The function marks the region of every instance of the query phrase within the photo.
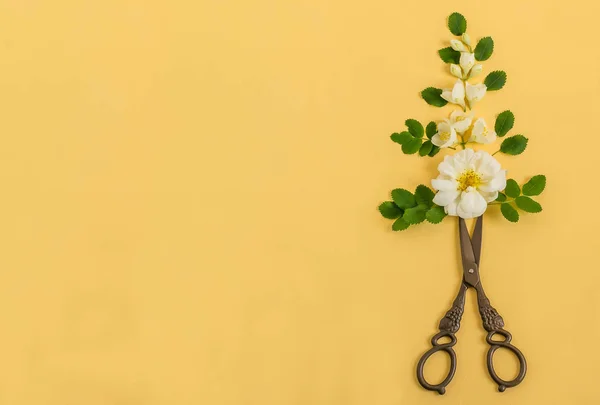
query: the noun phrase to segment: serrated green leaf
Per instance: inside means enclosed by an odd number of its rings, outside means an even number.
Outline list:
[[[394,203],[401,209],[405,210],[417,206],[416,201],[414,195],[410,191],[403,189],[394,189],[391,193],[392,198]]]
[[[511,222],[518,222],[519,218],[519,214],[515,208],[509,203],[502,203],[501,206],[501,212],[506,219]]]
[[[409,223],[405,221],[402,217],[400,217],[393,223],[392,228],[393,231],[399,231],[407,229],[410,225]]]
[[[424,205],[419,205],[416,207],[410,208],[405,211],[402,217],[407,223],[412,224],[417,224],[422,222],[425,220],[428,207]]]
[[[423,143],[419,150],[419,155],[422,156],[427,156],[431,151],[434,145],[433,145],[431,141],[428,140]]]
[[[507,199],[506,195],[504,193],[500,192],[499,191],[498,196],[495,201],[501,202],[505,202]]]
[[[434,87],[429,87],[422,91],[421,94],[422,98],[429,104],[433,106],[440,107],[445,106],[448,102],[441,97],[442,90]]]
[[[467,28],[467,22],[464,16],[457,12],[454,12],[449,16],[448,21],[448,28],[454,35],[459,36],[465,32]]]
[[[480,39],[475,48],[474,53],[475,59],[478,61],[484,61],[490,58],[493,52],[494,46],[494,40],[490,37],[485,37]]]
[[[428,187],[424,185],[418,185],[415,191],[415,200],[418,205],[424,205],[428,207],[432,206],[432,201],[435,195],[433,191]]]
[[[415,137],[418,138],[422,138],[424,134],[424,129],[421,123],[418,121],[414,119],[406,119],[405,124],[408,128],[409,132]]]
[[[515,120],[514,114],[510,110],[506,110],[499,114],[496,119],[495,124],[495,131],[498,137],[503,137],[513,128]]]
[[[506,187],[504,191],[504,193],[508,196],[512,198],[515,198],[519,196],[521,192],[520,188],[517,182],[513,179],[508,179],[506,183]]]
[[[537,213],[542,211],[542,206],[537,202],[529,197],[525,196],[520,196],[515,199],[516,206],[526,212],[533,213]]]
[[[444,208],[440,206],[435,205],[427,211],[426,216],[427,221],[433,224],[437,224],[441,222],[447,214],[445,212]]]
[[[437,132],[437,125],[434,121],[430,121],[432,122],[429,122],[426,128],[426,135],[430,140]]]
[[[390,136],[391,140],[401,145],[413,139],[413,137],[408,131],[404,131],[400,133],[394,133]]]
[[[460,52],[455,50],[451,47],[441,49],[437,51],[441,59],[446,63],[448,63],[459,64],[460,60],[461,53]]]
[[[435,155],[439,153],[440,149],[438,146],[434,145],[433,146],[431,152],[429,154],[430,157],[434,157]]]
[[[514,135],[516,136],[509,137],[504,140],[501,145],[500,150],[502,152],[509,155],[518,155],[522,153],[527,147],[528,139],[522,135]]]
[[[523,194],[529,196],[535,196],[539,195],[544,191],[546,184],[546,177],[543,175],[536,175],[531,178],[528,182],[523,185]]]
[[[404,211],[397,206],[394,202],[390,201],[386,201],[381,204],[378,208],[382,216],[388,219],[395,219],[401,216],[402,216]]]
[[[487,87],[487,91],[495,91],[501,89],[505,85],[507,77],[506,73],[503,71],[494,71],[489,74],[485,77],[484,83]]]
[[[402,151],[406,154],[413,154],[418,152],[422,144],[422,139],[418,138],[412,138],[412,139],[402,145]]]

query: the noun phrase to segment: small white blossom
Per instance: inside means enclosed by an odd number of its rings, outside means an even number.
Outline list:
[[[462,134],[469,129],[472,123],[472,113],[466,113],[459,110],[456,110],[451,113],[450,118],[450,123],[455,130],[458,134]]]
[[[460,105],[464,110],[465,106],[465,87],[463,81],[460,79],[458,79],[452,89],[446,89],[442,91],[441,97],[447,101],[454,104]]]
[[[469,35],[465,32],[462,36],[462,42],[466,43],[465,44],[470,46],[471,44],[471,40]]]
[[[488,128],[486,123],[483,118],[478,118],[473,127],[471,138],[474,142],[485,144],[493,143],[496,139],[496,132],[493,130]]]
[[[467,75],[475,63],[475,58],[473,53],[467,52],[461,52],[460,61],[460,65],[463,70],[465,75]]]
[[[453,39],[450,42],[451,46],[454,50],[462,52],[467,51],[467,49],[464,43],[459,40]]]
[[[501,169],[500,163],[487,152],[481,151],[476,152],[469,148],[450,156],[446,156],[443,162],[438,165],[439,174],[437,178],[432,180],[432,187],[438,191],[433,200],[435,204],[443,206],[447,215],[458,216],[465,219],[477,217],[483,214],[487,208],[488,203],[496,199],[499,191],[506,187],[506,171]]]
[[[455,64],[451,64],[450,67],[451,74],[456,77],[461,78],[462,78],[463,74],[460,66]]]
[[[484,96],[486,92],[487,88],[485,84],[472,85],[466,81],[466,97],[469,102],[471,107],[476,102],[480,101]]]
[[[450,123],[447,119],[437,124],[437,133],[432,137],[431,142],[435,145],[441,148],[451,147],[456,143],[457,137],[456,131],[454,127]]]
[[[483,67],[481,64],[477,64],[472,67],[472,68],[469,75],[469,78],[471,78],[475,77],[481,73],[483,69]]]

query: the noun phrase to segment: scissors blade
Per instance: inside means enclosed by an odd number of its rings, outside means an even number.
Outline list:
[[[468,232],[464,218],[459,218],[459,233],[463,271],[463,280],[469,285],[475,287],[479,281],[479,271],[471,239]],[[479,232],[481,232],[480,228]]]
[[[481,250],[482,242],[482,231],[483,215],[477,218],[475,228],[473,233],[471,237],[471,242],[476,263],[479,267],[480,263]]]

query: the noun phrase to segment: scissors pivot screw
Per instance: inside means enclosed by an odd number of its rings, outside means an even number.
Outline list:
[[[467,271],[471,274],[475,273],[474,272],[474,269],[470,269]]]

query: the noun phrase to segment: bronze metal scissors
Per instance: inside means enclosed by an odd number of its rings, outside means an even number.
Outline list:
[[[417,377],[420,384],[427,390],[436,391],[441,395],[445,393],[446,387],[454,377],[456,370],[456,355],[452,347],[457,343],[455,333],[460,329],[460,323],[464,310],[465,298],[467,289],[471,287],[476,290],[479,310],[482,320],[484,329],[488,332],[486,340],[490,347],[487,353],[487,366],[490,376],[498,385],[498,390],[503,393],[506,388],[513,387],[521,383],[525,376],[527,369],[526,360],[520,350],[511,344],[512,336],[509,332],[503,329],[504,322],[485,294],[480,280],[479,269],[482,235],[482,228],[483,216],[477,218],[472,238],[469,235],[464,219],[459,218],[459,232],[463,270],[463,279],[457,296],[453,303],[452,307],[439,322],[439,332],[431,340],[432,348],[423,354],[417,365]],[[428,358],[439,351],[444,351],[449,355],[451,363],[449,372],[445,379],[438,384],[429,384],[424,377],[424,365]],[[519,360],[519,373],[513,380],[505,381],[496,374],[493,364],[494,353],[500,348],[504,348],[513,352]],[[445,343],[440,343],[440,339],[449,338],[451,342]],[[494,340],[494,335],[499,335],[504,340]]]

